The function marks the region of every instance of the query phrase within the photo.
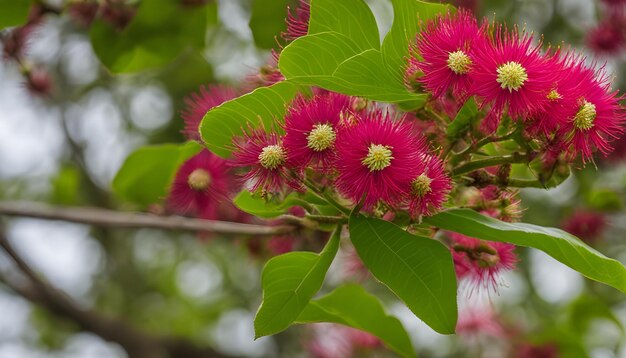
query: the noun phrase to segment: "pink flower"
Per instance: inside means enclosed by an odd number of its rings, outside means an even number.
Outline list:
[[[28,70],[26,74],[26,87],[29,92],[34,95],[42,97],[47,97],[52,94],[53,86],[53,82],[50,74],[47,69],[41,66],[35,66]]]
[[[617,91],[612,91],[610,87],[610,81],[603,69],[593,70],[584,65],[584,59],[579,57],[571,60],[564,65],[564,73],[561,81],[557,84],[559,95],[563,98],[560,110],[554,113],[554,117],[561,121],[557,137],[569,151],[573,155],[580,154],[584,162],[591,160],[593,151],[597,150],[606,156],[611,152],[612,148],[609,142],[619,137],[624,131],[623,127],[626,116],[624,109],[619,103],[623,97],[618,95]]]
[[[190,215],[194,215],[206,219],[217,219],[218,213],[218,208],[221,203],[227,200],[229,189],[229,182],[228,167],[226,161],[205,149],[182,164],[177,173],[171,187],[167,202],[169,207],[174,211],[181,214]]]
[[[588,210],[581,209],[577,210],[570,216],[565,219],[562,225],[563,229],[571,234],[580,238],[587,242],[593,242],[601,236],[606,227],[606,219],[603,214]]]
[[[286,20],[287,26],[287,31],[281,34],[284,40],[289,42],[294,40],[300,37],[307,35],[310,16],[310,7],[309,0],[299,0],[298,5],[293,13],[288,6],[288,16]]]
[[[482,43],[487,43],[483,27],[479,28],[476,19],[468,10],[461,9],[455,14],[449,13],[428,22],[418,36],[415,48],[411,49],[412,55],[409,60],[409,65],[407,73],[409,78],[414,78],[416,73],[423,74],[418,80],[430,92],[436,97],[442,97],[450,88],[455,96],[464,96],[468,93],[471,83],[469,75],[473,68],[476,60],[472,49]]]
[[[451,246],[451,250],[458,279],[466,279],[477,288],[490,288],[497,289],[497,281],[498,277],[502,272],[512,270],[518,260],[514,252],[515,246],[508,243],[485,241],[469,237],[456,233],[449,233],[449,236],[452,241]]]
[[[517,30],[511,31],[498,27],[495,31],[492,42],[478,42],[475,46],[475,63],[469,75],[473,84],[471,92],[483,99],[483,105],[492,104],[491,111],[482,124],[483,129],[490,133],[497,129],[502,115],[508,107],[508,114],[515,119],[543,108],[547,101],[547,97],[558,74],[552,62],[548,61],[540,52],[540,45],[533,45],[531,35],[523,33],[521,38]]]
[[[504,338],[506,334],[505,329],[501,323],[497,319],[491,306],[481,307],[482,308],[469,307],[464,310],[459,310],[459,316],[456,327],[456,332],[459,336],[472,337],[479,335],[488,335],[488,336]]]
[[[516,347],[514,358],[556,358],[561,357],[558,346],[554,343],[548,342],[549,343],[539,344],[523,343]]]
[[[419,169],[426,151],[424,138],[413,132],[411,124],[403,120],[394,121],[388,113],[376,110],[357,122],[354,126],[340,132],[336,142],[338,157],[336,165],[339,174],[336,183],[339,192],[356,203],[364,199],[363,205],[367,210],[380,201],[390,205],[397,204],[402,198],[414,179],[421,173]]]
[[[278,192],[283,188],[283,184],[289,183],[288,176],[288,170],[286,166],[287,154],[281,140],[276,133],[267,133],[261,129],[257,129],[245,134],[242,138],[237,138],[233,141],[236,148],[232,164],[237,167],[246,167],[250,170],[243,176],[250,186],[250,191],[253,192],[260,190],[264,193],[269,192]]]
[[[269,251],[274,255],[280,255],[289,252],[293,251],[294,247],[294,243],[298,240],[294,237],[286,235],[281,235],[279,236],[275,236],[268,240],[266,245]]]
[[[71,19],[75,21],[79,25],[85,28],[90,26],[94,19],[99,9],[99,4],[97,0],[76,0],[69,2],[67,11]]]
[[[382,343],[378,338],[369,333],[352,328],[336,324],[322,323],[312,324],[313,335],[310,341],[306,343],[306,348],[313,358],[343,358],[356,357],[360,356],[358,350],[368,350],[380,347]]]
[[[294,101],[286,116],[284,125],[286,132],[283,143],[288,155],[288,165],[296,167],[304,167],[311,164],[315,167],[330,170],[336,158],[335,144],[341,121],[350,108],[350,97],[335,93],[331,93],[324,95],[318,95],[309,100],[300,97]]]
[[[206,113],[213,108],[218,106],[225,102],[238,97],[238,92],[231,88],[223,85],[215,85],[213,86],[202,86],[198,92],[192,94],[185,98],[185,102],[186,108],[181,112],[181,116],[185,122],[185,126],[182,132],[188,139],[192,140],[201,141],[199,130],[199,126]]]
[[[620,18],[623,16],[611,16],[596,27],[587,32],[586,43],[587,45],[595,54],[603,56],[610,56],[619,54],[624,48],[626,44],[626,32],[623,27],[626,27],[626,21]]]
[[[251,91],[259,87],[264,87],[269,86],[276,83],[284,80],[284,77],[278,68],[278,63],[280,54],[276,51],[272,49],[270,57],[266,64],[260,67],[257,73],[253,73],[248,75],[245,80],[246,85],[245,88]]]
[[[444,164],[438,157],[430,155],[425,155],[421,164],[420,173],[413,179],[410,185],[410,190],[406,193],[409,204],[409,211],[412,217],[425,216],[431,215],[440,209],[445,201],[448,194],[452,188],[451,180],[445,172]]]

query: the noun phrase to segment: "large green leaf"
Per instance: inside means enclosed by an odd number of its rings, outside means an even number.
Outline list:
[[[310,302],[295,322],[298,323],[330,322],[344,325],[368,332],[378,337],[390,348],[402,356],[407,357],[414,357],[415,353],[410,338],[399,320],[393,316],[387,315],[382,305],[376,297],[366,292],[363,287],[353,284],[340,287],[325,296]]]
[[[101,20],[96,21],[91,27],[90,34],[92,45],[97,56],[108,69],[116,73],[133,72],[162,66],[170,62],[189,48],[201,49],[204,45],[207,24],[210,18],[216,16],[216,4],[211,4],[204,6],[184,6],[177,0],[151,0],[141,2],[136,14],[128,26],[120,31],[113,26]]]
[[[406,67],[406,63],[409,53],[409,46],[414,40],[420,28],[420,21],[424,21],[453,8],[448,5],[429,3],[417,0],[392,0],[394,14],[394,18],[392,26],[389,32],[384,39],[382,47],[382,51],[384,63],[395,78],[402,79]]]
[[[155,145],[143,147],[130,154],[118,172],[112,183],[114,193],[121,198],[139,205],[144,206],[160,201],[164,198],[177,169],[182,163],[200,151],[202,146],[195,142],[188,142],[182,145],[172,144]]]
[[[292,0],[275,0],[271,1],[263,0],[253,0],[249,25],[256,45],[262,48],[271,49],[276,47],[277,43],[277,37],[286,30],[286,26],[285,19],[287,15],[287,9],[288,5],[296,3]]]
[[[620,262],[606,257],[597,251],[590,247],[574,236],[560,229],[543,227],[535,225],[522,223],[509,223],[500,221],[491,217],[485,216],[473,210],[467,209],[450,209],[425,219],[425,222],[434,226],[484,240],[506,242],[521,246],[535,248],[545,252],[554,258],[589,278],[610,285],[626,293],[626,269]]]
[[[10,27],[15,26],[22,25],[26,23],[28,15],[31,2],[30,0],[0,0],[0,30],[6,27]]]
[[[271,199],[266,199],[255,195],[244,189],[233,199],[233,203],[240,209],[245,212],[253,215],[265,218],[271,218],[279,216],[283,214],[291,207],[301,205],[308,205],[308,203],[299,197],[299,193],[291,193],[285,198],[279,201]]]
[[[352,40],[359,50],[358,52],[364,51],[370,49],[380,49],[380,38],[377,25],[375,18],[368,5],[362,0],[311,0],[311,11],[308,34],[314,34],[324,32],[333,32],[338,33]]]
[[[402,81],[392,77],[385,67],[379,50],[373,49],[358,52],[358,47],[351,39],[336,32],[324,32],[299,38],[284,49],[280,57],[279,66],[282,73],[291,81],[303,84],[317,86],[330,90],[380,101],[391,102],[406,102],[411,104],[407,107],[415,108],[423,103],[426,96],[409,92]]]
[[[473,97],[470,97],[461,108],[458,112],[454,119],[447,128],[446,133],[447,137],[453,140],[462,137],[471,127],[471,126],[478,118],[479,109]]]
[[[200,132],[203,139],[211,151],[223,157],[229,157],[232,151],[232,137],[242,135],[244,130],[249,126],[257,128],[262,126],[269,130],[281,123],[288,103],[294,98],[297,92],[297,86],[284,80],[269,87],[262,87],[240,97],[224,103],[208,112],[203,119],[200,126]]]
[[[349,226],[351,239],[359,256],[374,276],[393,291],[403,301],[413,313],[436,331],[445,334],[454,333],[457,319],[457,310],[456,295],[457,289],[454,268],[450,252],[444,245],[437,241],[428,238],[412,235],[390,222],[360,215],[351,215]]]
[[[339,245],[341,229],[339,227],[333,234],[323,251],[319,254],[308,252],[293,252],[275,257],[268,261],[263,270],[262,276],[263,300],[254,320],[255,336],[259,337],[278,333],[289,327],[298,317],[314,295],[321,287],[327,271],[337,252]]]

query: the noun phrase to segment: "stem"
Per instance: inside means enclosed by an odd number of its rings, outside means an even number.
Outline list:
[[[166,230],[177,230],[200,231],[229,235],[275,235],[287,233],[296,230],[297,226],[287,225],[273,226],[255,225],[221,221],[207,220],[174,216],[160,216],[151,214],[130,212],[119,212],[111,210],[92,207],[74,207],[52,206],[44,204],[31,202],[0,202],[0,215],[29,217],[42,219],[67,221],[106,227],[129,228],[154,228]]]
[[[330,205],[334,207],[341,212],[346,215],[350,215],[350,210],[346,208],[342,205],[337,202],[327,191],[321,191],[309,180],[305,178],[301,181],[309,190],[310,188],[311,193],[319,199],[326,202]]]
[[[521,153],[515,152],[509,155],[488,157],[488,158],[471,161],[465,164],[458,166],[451,171],[451,176],[458,176],[480,169],[493,166],[504,164],[522,163],[526,163],[530,161],[534,153]]]
[[[336,223],[341,224],[346,222],[346,218],[344,217],[337,216],[317,215],[306,215],[305,218],[320,223]]]
[[[486,137],[467,147],[459,153],[456,153],[452,159],[452,162],[455,164],[459,162],[473,152],[474,152],[488,144],[493,143],[505,141],[514,138],[516,134],[516,130],[502,136],[492,136]]]

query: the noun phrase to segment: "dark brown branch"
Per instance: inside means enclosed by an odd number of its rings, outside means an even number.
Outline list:
[[[127,228],[153,228],[167,230],[201,231],[227,235],[273,235],[284,234],[295,230],[298,226],[286,225],[272,226],[256,225],[189,218],[177,216],[160,216],[151,214],[132,212],[122,212],[92,207],[70,207],[54,206],[32,202],[12,202],[0,202],[0,215],[17,216],[53,220],[58,220],[106,227]]]
[[[92,310],[81,308],[73,299],[57,288],[52,286],[33,270],[29,266],[14,249],[5,236],[0,232],[0,245],[21,271],[28,279],[29,283],[18,283],[6,277],[0,277],[9,288],[26,299],[47,309],[55,314],[73,321],[83,330],[92,332],[106,340],[118,343],[127,351],[130,357],[192,357],[223,358],[227,357],[207,347],[199,347],[185,339],[171,336],[159,336],[148,334],[137,329],[122,320],[104,316]]]

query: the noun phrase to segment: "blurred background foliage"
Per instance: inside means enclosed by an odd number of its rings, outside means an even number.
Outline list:
[[[22,62],[0,61],[0,199],[41,201],[55,204],[134,209],[112,194],[112,180],[128,154],[142,145],[183,142],[181,113],[185,97],[203,85],[214,83],[240,84],[267,63],[285,26],[286,8],[297,4],[289,0],[227,0],[215,1],[181,0],[102,0],[100,6],[91,1],[38,1],[0,0],[0,27],[27,25],[27,43]],[[252,320],[260,299],[260,270],[271,251],[260,240],[217,237],[152,230],[117,230],[30,219],[2,219],[7,235],[24,259],[51,282],[82,304],[108,316],[122,318],[145,332],[180,336],[232,356],[272,357],[323,356],[316,346],[321,344],[341,358],[343,336],[331,327],[294,327],[279,335],[253,340]],[[382,297],[389,311],[401,318],[422,357],[626,357],[626,299],[616,290],[588,280],[536,250],[520,249],[518,269],[504,277],[497,293],[460,292],[460,313],[466,317],[457,337],[437,335],[396,302],[381,285],[368,278],[361,279],[368,290]],[[626,262],[624,211],[626,172],[618,154],[610,161],[602,160],[577,172],[558,188],[549,191],[530,189],[522,191],[525,222],[569,229],[608,256]],[[603,65],[614,78],[616,88],[626,89],[625,52],[612,28],[626,28],[605,3],[589,0],[470,0],[457,2],[481,15],[531,30],[550,45],[572,44]],[[124,357],[128,354],[121,346],[80,330],[74,322],[28,302],[0,283],[0,357]],[[391,23],[393,12],[388,0],[368,0],[384,35]],[[345,280],[351,249],[346,246],[329,274],[328,287]],[[373,349],[354,351],[353,356],[394,356],[375,344]],[[18,28],[2,31],[4,56],[9,50]],[[16,272],[9,259],[0,253],[0,271],[9,276]]]

